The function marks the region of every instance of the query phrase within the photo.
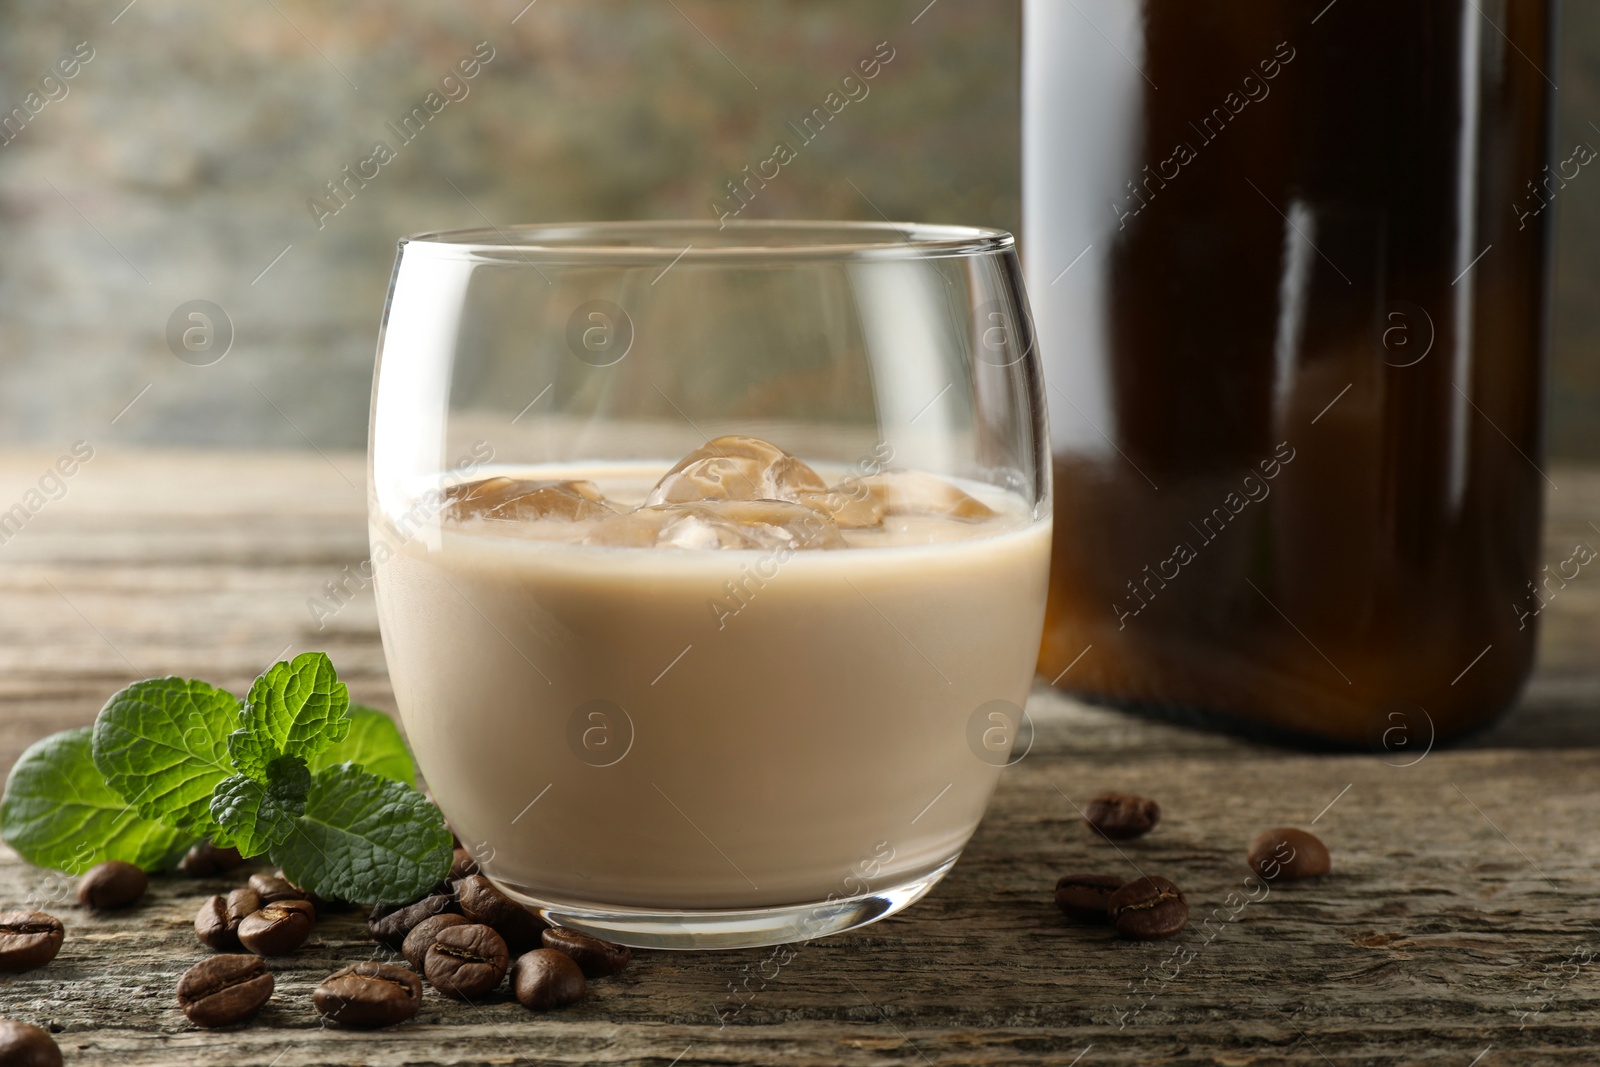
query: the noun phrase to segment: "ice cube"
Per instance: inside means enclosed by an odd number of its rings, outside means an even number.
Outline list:
[[[841,484],[824,490],[801,492],[799,502],[829,516],[843,529],[869,528],[879,526],[888,512],[886,493],[874,492],[871,487],[856,481]]]
[[[498,476],[469,483],[454,485],[445,490],[448,517],[461,522],[473,518],[506,521],[525,521],[543,519],[578,521],[599,518],[615,514],[604,502],[602,493],[594,482],[586,480],[527,480]]]
[[[644,502],[646,506],[709,500],[770,500],[797,501],[801,492],[824,490],[825,483],[812,468],[775,445],[755,437],[728,435],[709,440],[706,445],[687,454],[654,486]]]
[[[585,539],[585,544],[624,547],[665,547],[689,549],[830,549],[847,547],[837,526],[829,517],[801,504],[774,500],[704,500],[686,503],[649,505],[603,520]]]
[[[830,515],[842,529],[876,527],[889,515],[922,515],[977,521],[996,515],[992,509],[945,479],[919,471],[893,470],[856,479],[851,479],[821,492],[807,492],[800,495],[801,502]]]

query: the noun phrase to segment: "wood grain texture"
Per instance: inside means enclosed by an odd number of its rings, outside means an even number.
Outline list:
[[[294,1065],[327,1063],[978,1064],[1422,1064],[1593,1063],[1600,1040],[1600,938],[1595,890],[1600,868],[1600,663],[1600,576],[1584,573],[1545,611],[1541,668],[1520,709],[1464,746],[1415,756],[1311,756],[1122,715],[1039,690],[1030,707],[1038,735],[1029,755],[1006,772],[989,814],[959,865],[923,903],[875,927],[780,952],[646,953],[572,1009],[537,1017],[503,996],[473,1008],[430,994],[413,1024],[372,1034],[320,1027],[309,990],[336,967],[377,954],[358,912],[325,916],[307,948],[273,964],[279,992],[253,1026],[212,1033],[191,1028],[174,1004],[176,976],[204,955],[190,927],[200,899],[244,880],[160,878],[136,910],[97,916],[71,903],[71,882],[0,852],[0,904],[41,906],[63,917],[69,936],[56,962],[30,974],[0,977],[0,1015],[52,1026],[70,1063]],[[306,602],[365,554],[362,460],[353,456],[124,454],[97,456],[0,551],[0,762],[49,731],[89,722],[106,696],[135,676],[181,672],[238,688],[285,650],[329,649],[356,699],[392,708],[369,590],[318,629]],[[1069,871],[1166,874],[1188,892],[1192,926],[1171,943],[1136,944],[1065,923],[1050,902],[1054,877]],[[1245,846],[1259,828],[1312,822],[1335,856],[1330,878],[1246,892]],[[1600,545],[1600,474],[1555,470],[1546,558],[1566,559],[1576,538]],[[1113,846],[1086,833],[1073,805],[1104,788],[1140,792],[1161,800],[1164,820],[1148,838]],[[55,456],[0,455],[0,510],[19,497]]]

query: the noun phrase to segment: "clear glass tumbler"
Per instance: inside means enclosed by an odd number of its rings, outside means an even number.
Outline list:
[[[371,425],[369,518],[383,641],[400,713],[432,794],[491,880],[551,921],[644,948],[741,947],[799,940],[856,927],[910,905],[944,876],[975,829],[1012,749],[1035,668],[1046,598],[1052,515],[1045,399],[1020,270],[1010,234],[967,228],[841,223],[603,223],[422,234],[401,242],[382,332]]]

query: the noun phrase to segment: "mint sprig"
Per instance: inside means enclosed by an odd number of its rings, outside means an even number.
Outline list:
[[[411,754],[393,719],[381,711],[359,704],[350,704],[348,712],[352,727],[345,739],[326,748],[309,760],[310,770],[315,773],[342,763],[355,763],[371,774],[397,781],[414,788],[417,781],[417,769]]]
[[[438,809],[415,789],[416,767],[392,719],[373,709],[350,705],[346,688],[323,653],[308,653],[274,665],[254,682],[245,701],[201,681],[167,678],[136,682],[108,700],[93,728],[62,732],[32,746],[13,770],[0,803],[0,836],[28,861],[76,873],[104,859],[123,859],[150,870],[169,865],[197,837],[235,846],[247,856],[264,855],[299,885],[321,896],[368,903],[408,901],[446,876],[452,858],[451,839]]]
[[[277,663],[254,681],[240,714],[241,727],[229,739],[229,750],[235,767],[242,773],[265,782],[268,764],[281,756],[294,756],[306,760],[346,737],[351,727],[346,711],[349,704],[347,687],[338,681],[329,657],[322,653],[304,653],[291,661]]]
[[[381,882],[396,900],[411,900],[442,880],[452,862],[452,838],[433,805],[422,794],[401,783],[364,772],[352,764],[341,764],[318,773],[312,781],[304,816],[296,820],[289,836],[273,850],[273,858],[291,882],[304,886],[320,885],[319,894],[344,899],[359,896],[366,883]]]
[[[137,682],[115,694],[100,712],[93,730],[93,760],[107,786],[147,818],[202,837],[212,825],[211,798],[218,784],[233,774],[227,742],[236,727],[239,702],[232,694],[199,681],[168,677]]]
[[[103,861],[120,860],[148,869],[161,869],[176,862],[193,841],[195,836],[142,817],[136,808],[111,788],[96,770],[91,755],[91,730],[86,727],[61,732],[38,741],[25,751],[10,773],[0,805],[0,837],[26,861],[76,875]]]

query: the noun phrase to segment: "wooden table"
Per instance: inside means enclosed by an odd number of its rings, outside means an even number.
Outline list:
[[[303,951],[275,964],[279,992],[254,1026],[215,1033],[192,1029],[174,1005],[176,976],[203,955],[190,926],[199,900],[237,881],[160,878],[134,912],[97,918],[71,904],[67,881],[0,855],[0,904],[40,903],[64,917],[70,935],[56,962],[30,974],[0,977],[0,1014],[53,1027],[70,1063],[257,1065],[447,1063],[1146,1064],[1435,1064],[1452,1066],[1600,1062],[1600,937],[1596,931],[1600,838],[1600,576],[1575,580],[1546,610],[1541,668],[1521,707],[1492,732],[1404,767],[1412,755],[1320,756],[1284,751],[1087,707],[1041,689],[1030,706],[1039,736],[1029,756],[1007,771],[988,816],[954,873],[911,911],[858,932],[803,946],[780,968],[766,951],[640,955],[623,975],[595,983],[585,1003],[560,1013],[535,1017],[510,1000],[469,1009],[430,993],[415,1023],[373,1034],[319,1027],[308,993],[332,969],[375,953],[357,915],[326,919]],[[199,676],[241,691],[255,673],[290,650],[328,649],[356,699],[392,708],[369,590],[318,629],[305,603],[365,554],[363,464],[358,456],[133,453],[105,448],[0,549],[0,758],[7,767],[26,744],[53,730],[89,722],[106,696],[134,677],[170,673]],[[1191,898],[1192,927],[1172,943],[1132,943],[1063,922],[1050,900],[1054,877],[1071,869],[1130,873],[1134,866],[1173,877]],[[1336,874],[1315,884],[1284,885],[1241,907],[1246,842],[1265,825],[1313,823],[1334,853]],[[1157,797],[1166,813],[1156,833],[1116,849],[1090,838],[1069,802],[1111,787]],[[1578,538],[1600,545],[1600,474],[1555,469],[1546,559],[1566,559]],[[0,511],[38,481],[55,454],[0,454]]]

